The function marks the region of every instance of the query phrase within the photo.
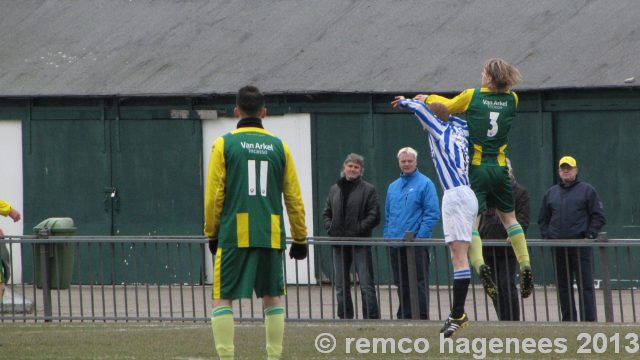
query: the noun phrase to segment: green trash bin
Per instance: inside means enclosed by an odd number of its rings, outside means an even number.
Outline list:
[[[34,258],[35,266],[35,279],[37,288],[42,288],[42,253],[43,247],[48,246],[49,254],[49,285],[51,289],[68,289],[71,282],[75,257],[75,244],[71,243],[57,243],[49,244],[39,243],[35,245],[35,254]],[[76,230],[73,219],[69,218],[49,218],[36,225],[33,229],[36,234],[40,234],[42,230],[47,229],[51,237],[58,236],[71,236],[75,234]]]

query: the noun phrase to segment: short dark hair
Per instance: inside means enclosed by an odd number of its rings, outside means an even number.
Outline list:
[[[239,110],[246,116],[255,117],[259,116],[262,109],[265,105],[264,95],[260,91],[257,87],[249,85],[241,88],[238,92],[236,100],[236,104]]]

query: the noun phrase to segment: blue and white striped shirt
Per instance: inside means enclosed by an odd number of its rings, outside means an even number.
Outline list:
[[[444,190],[466,185],[470,185],[468,174],[469,161],[468,157],[469,137],[469,132],[466,121],[451,115],[447,122],[443,122],[436,117],[423,102],[407,99],[402,99],[399,104],[403,108],[410,110],[418,117],[424,129],[428,131],[432,158],[441,184]]]

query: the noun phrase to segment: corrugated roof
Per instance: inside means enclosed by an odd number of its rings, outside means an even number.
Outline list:
[[[638,25],[640,2],[635,0],[531,1],[518,0],[398,1],[283,0],[171,1],[58,0],[22,1],[0,0],[0,96],[99,95],[228,94],[248,83],[255,84],[267,93],[456,91],[479,84],[481,65],[486,58],[501,57],[517,65],[525,78],[519,89],[622,87],[626,78],[639,76],[640,31]]]

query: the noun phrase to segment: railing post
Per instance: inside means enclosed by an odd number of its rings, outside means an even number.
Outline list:
[[[599,248],[603,279],[602,283],[604,304],[605,314],[605,322],[613,322],[613,306],[611,286],[611,281],[609,271],[609,267],[608,252],[607,247],[601,246]],[[608,242],[607,232],[600,232],[596,240],[598,242]]]
[[[406,246],[405,248],[407,261],[407,265],[409,288],[410,300],[411,316],[412,320],[420,320],[419,297],[417,275],[416,256],[415,247]],[[404,242],[413,242],[415,238],[413,231],[406,231],[404,237]]]
[[[48,243],[42,243],[40,247],[41,276],[43,299],[45,322],[51,322],[52,315],[51,292],[49,281],[50,276],[49,272],[50,258],[49,260],[50,253],[49,249],[51,245]],[[49,229],[47,228],[42,228],[38,233],[38,237],[41,238],[48,239],[50,234]]]

